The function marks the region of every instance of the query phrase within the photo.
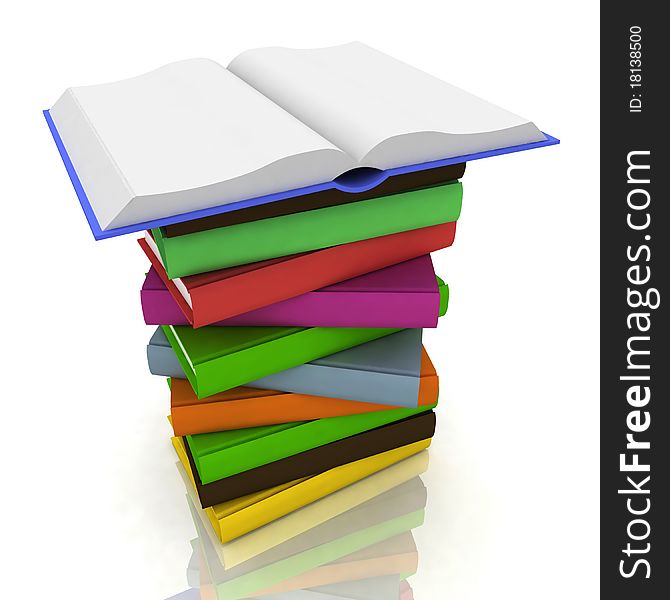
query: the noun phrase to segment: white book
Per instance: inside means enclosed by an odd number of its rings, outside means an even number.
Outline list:
[[[382,171],[481,152],[547,141],[546,136],[531,122],[356,41],[336,47],[311,50],[268,48],[243,52],[226,67],[207,59],[193,59],[173,63],[141,76],[109,84],[69,88],[48,113],[100,230],[105,232],[181,215],[187,220],[194,211],[232,205],[247,200],[295,190],[295,195],[309,192],[309,186],[329,182],[352,169],[367,167]]]

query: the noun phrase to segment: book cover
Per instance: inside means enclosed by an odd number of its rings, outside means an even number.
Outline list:
[[[183,370],[198,397],[203,398],[261,378],[396,332],[398,329],[382,328],[371,329],[359,328],[335,328],[261,327],[206,327],[198,329],[182,326],[161,326],[163,331]]]
[[[245,571],[250,565],[254,568],[291,554],[312,548],[318,545],[359,529],[362,525],[371,524],[423,508],[426,500],[425,487],[418,476],[428,469],[428,452],[420,452],[344,488],[336,491],[247,535],[224,544],[219,543],[211,526],[207,510],[201,508],[190,479],[181,463],[176,463],[184,482],[190,503],[198,514],[206,536],[200,541],[210,541],[215,564],[228,571],[241,567]]]
[[[435,417],[432,410],[416,415],[322,445],[314,447],[208,483],[203,483],[187,438],[173,438],[173,446],[181,459],[188,462],[201,507],[210,506],[320,473],[344,464],[358,460],[432,437],[435,429]]]
[[[395,406],[417,407],[422,365],[422,329],[407,329],[385,336],[271,375],[245,383],[245,388],[249,387],[329,398]],[[191,404],[198,400],[190,384],[183,382],[185,374],[160,327],[151,338],[148,350],[150,371],[154,374],[172,377],[178,397]],[[235,392],[227,390],[218,395],[208,396],[207,401],[212,402],[252,396],[246,389]]]
[[[455,236],[456,222],[444,224],[360,241],[324,249],[181,278],[170,279],[163,265],[152,237],[149,233],[138,242],[189,322],[195,327],[204,326],[297,296],[439,250],[452,244]]]
[[[212,229],[167,238],[160,227],[152,229],[152,235],[167,273],[172,279],[325,248],[456,221],[460,214],[462,202],[462,186],[459,181],[448,184],[361,201]]]
[[[201,482],[206,484],[301,453],[308,450],[418,415],[431,410],[433,406],[410,409],[401,407],[395,410],[327,418],[318,420],[278,424],[242,429],[191,435],[185,437]]]
[[[211,324],[217,326],[292,326],[432,328],[437,326],[438,317],[443,315],[448,305],[448,285],[435,276],[430,256],[426,255],[338,283]],[[151,267],[142,286],[140,296],[145,323],[156,325],[191,325],[187,317],[155,269]]]
[[[371,189],[390,177],[557,143],[556,139],[544,134],[531,122],[360,43],[356,42],[331,48],[308,50],[269,48],[245,52],[225,67],[208,59],[193,59],[173,63],[141,76],[109,84],[69,88],[45,116],[95,237],[99,239],[334,189],[355,192]],[[315,59],[323,68],[313,70]]]
[[[281,423],[396,409],[394,405],[363,402],[356,400],[351,400],[245,387],[234,388],[202,400],[198,399],[186,379],[171,379],[171,423],[176,436]],[[428,406],[436,403],[438,396],[438,377],[427,353],[423,348],[417,406]]]
[[[430,446],[430,439],[428,439],[344,465],[305,479],[299,480],[261,492],[206,508],[205,511],[219,541],[225,543],[244,535],[312,503],[420,452]],[[189,480],[189,485],[193,485],[193,479],[188,462],[181,461]]]

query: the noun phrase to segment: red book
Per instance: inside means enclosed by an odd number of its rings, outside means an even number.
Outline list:
[[[137,240],[162,280],[193,327],[200,327],[361,275],[450,246],[455,237],[456,221],[313,251],[171,280],[167,276],[158,254],[152,247],[151,237]]]

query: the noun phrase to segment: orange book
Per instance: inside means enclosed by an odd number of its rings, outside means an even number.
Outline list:
[[[246,387],[237,387],[199,400],[187,379],[173,379],[171,381],[171,419],[175,435],[179,436],[317,419],[395,409],[395,406],[284,392]],[[421,365],[418,406],[430,406],[438,401],[438,375],[424,347]]]

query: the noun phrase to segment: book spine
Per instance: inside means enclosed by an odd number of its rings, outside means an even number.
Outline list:
[[[222,503],[235,498],[283,485],[287,482],[299,480],[317,473],[323,473],[335,468],[413,444],[418,444],[432,437],[435,427],[435,413],[424,413],[416,417],[353,437],[346,438],[323,447],[313,449],[302,455],[271,464],[203,486],[198,479],[194,486],[202,506],[210,506]],[[389,480],[398,480],[407,481],[411,476],[415,476],[427,469],[427,457],[424,453],[423,457],[417,457],[390,473],[377,473],[374,481],[370,481],[366,484],[378,494],[388,490]],[[187,460],[191,474],[195,465],[184,441],[180,438],[173,438],[173,443],[179,454],[180,460]],[[425,487],[423,495],[425,504]]]
[[[137,239],[138,243],[147,256],[158,275],[182,313],[187,320],[187,324],[192,324],[193,318],[193,312],[191,308],[172,281],[168,277],[164,268],[147,243],[144,239]],[[181,323],[175,323],[168,322],[164,323],[156,323],[163,325],[176,325]]]
[[[194,369],[190,364],[182,349],[177,337],[171,326],[162,326],[162,329],[171,346],[174,353],[185,374],[196,394],[199,392],[199,378],[198,365],[196,365]]]
[[[208,360],[197,365],[197,384],[188,377],[198,397],[203,398],[245,384],[249,382],[311,361],[394,333],[398,329],[382,328],[310,328],[249,348]],[[180,358],[184,370],[189,376],[189,371]],[[180,357],[179,350],[174,343],[173,347]]]
[[[221,326],[284,326],[321,327],[422,328],[436,327],[438,318],[438,294],[415,292],[311,292],[215,323]]]
[[[167,289],[161,290],[143,289],[140,294],[141,298],[141,303],[144,320],[146,325],[190,325],[189,321],[172,296]]]
[[[459,181],[446,185],[288,215],[167,238],[157,229],[152,231],[168,275],[172,278],[185,276],[336,246],[455,221],[460,215],[462,199],[462,186]]]
[[[419,375],[413,375],[383,372],[372,369],[366,369],[360,365],[356,368],[336,367],[318,364],[308,363],[289,370],[282,371],[248,383],[250,387],[265,389],[279,389],[318,396],[331,395],[338,398],[359,402],[376,403],[400,407],[416,408],[418,404]]]
[[[210,452],[199,456],[194,451],[193,455],[201,482],[207,484],[303,452],[395,422],[429,411],[429,407],[410,408],[401,408],[391,411],[384,411],[324,419],[308,422],[247,443]]]
[[[244,509],[218,519],[217,535],[222,543],[230,541],[317,500],[422,451],[430,446],[430,438],[422,441],[411,444],[327,471],[274,495],[270,502],[260,502]]]
[[[324,287],[450,246],[455,238],[456,221],[433,226],[336,246],[307,254],[233,277],[196,287],[190,290],[193,312],[193,327],[199,327],[208,325]]]
[[[299,421],[326,418],[386,410],[394,410],[397,406],[291,393],[232,401],[204,402],[197,401],[188,405],[172,405],[171,413],[173,430],[175,435],[181,436]],[[438,401],[438,379],[435,373],[420,377],[418,405],[424,407],[436,405]]]

